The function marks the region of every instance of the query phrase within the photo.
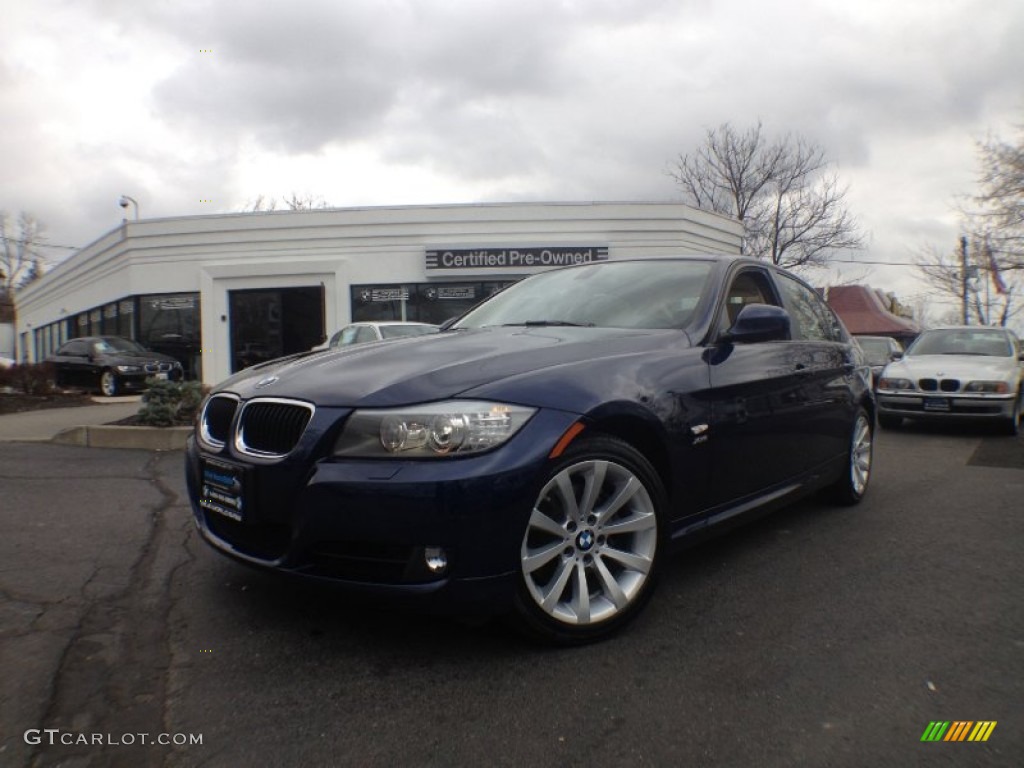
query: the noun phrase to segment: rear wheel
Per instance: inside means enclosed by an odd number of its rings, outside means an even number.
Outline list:
[[[521,626],[540,638],[561,644],[578,644],[600,639],[631,621],[649,598],[655,582],[662,541],[662,518],[665,508],[665,494],[660,478],[642,454],[625,442],[607,435],[578,440],[551,468],[532,509],[521,544],[519,582],[515,604]]]
[[[838,504],[851,505],[859,503],[866,491],[870,478],[873,454],[873,431],[870,417],[864,408],[859,408],[851,434],[845,471],[841,477],[830,489],[833,498]]]
[[[100,379],[100,391],[104,396],[111,397],[117,394],[118,390],[118,381],[116,376],[113,371],[109,369],[105,369],[101,374]]]

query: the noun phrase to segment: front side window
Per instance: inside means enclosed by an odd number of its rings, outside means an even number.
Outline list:
[[[366,326],[360,326],[356,332],[354,343],[366,343],[379,340],[377,335],[374,331],[372,327]]]
[[[767,277],[763,272],[755,270],[746,270],[734,277],[726,293],[724,310],[725,314],[723,324],[725,328],[732,327],[743,307],[750,304],[763,304],[774,305],[778,304]]]

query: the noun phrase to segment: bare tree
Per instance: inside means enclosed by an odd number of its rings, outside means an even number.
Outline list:
[[[967,254],[966,283],[963,265],[964,259],[960,249],[943,252],[934,248],[925,249],[917,256],[917,271],[924,281],[938,296],[956,301],[960,306],[958,323],[963,321],[965,298],[967,321],[971,323],[1006,326],[1010,320],[1024,312],[1024,304],[1020,301],[1024,293],[1024,273],[1005,270],[1001,268],[989,244],[983,238],[971,239]]]
[[[668,171],[682,190],[686,201],[700,209],[733,216],[743,223],[745,231],[743,253],[786,267],[824,266],[835,251],[863,248],[863,238],[845,203],[847,190],[830,170],[823,149],[801,138],[788,135],[770,142],[759,123],[742,133],[728,123],[706,131],[704,144],[692,154],[681,155]]]
[[[38,251],[44,238],[44,227],[29,213],[22,211],[15,222],[7,212],[0,210],[0,293],[12,299],[14,291],[33,270],[38,274],[44,259]]]
[[[978,144],[981,171],[979,193],[973,198],[979,209],[968,213],[973,224],[972,229],[980,232],[986,239],[993,255],[1002,270],[1024,270],[1024,128],[1020,128],[1020,138],[1016,144],[996,139],[990,139]]]
[[[294,191],[280,200],[286,208],[293,211],[302,210],[312,210],[325,209],[331,207],[321,196],[316,196],[308,193],[300,195]],[[261,194],[252,200],[247,202],[241,209],[245,212],[267,212],[277,210],[278,200],[273,197],[267,197]]]

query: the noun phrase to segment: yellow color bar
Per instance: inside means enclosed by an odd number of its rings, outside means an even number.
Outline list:
[[[998,721],[979,721],[968,738],[969,741],[983,742],[988,740]]]

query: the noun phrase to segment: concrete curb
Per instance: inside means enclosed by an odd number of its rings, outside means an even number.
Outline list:
[[[156,451],[184,450],[188,436],[194,431],[191,427],[154,427],[132,426],[91,425],[73,427],[62,430],[51,439],[53,443],[88,447],[138,449]]]

